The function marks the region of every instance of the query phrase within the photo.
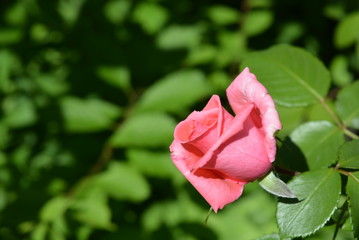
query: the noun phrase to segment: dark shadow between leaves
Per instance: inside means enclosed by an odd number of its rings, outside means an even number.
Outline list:
[[[278,166],[295,172],[304,172],[309,170],[308,163],[307,165],[306,159],[303,153],[297,145],[292,141],[290,137],[286,137],[282,143],[282,146],[278,149],[276,163]]]
[[[297,199],[299,198],[285,198],[280,197],[278,198],[278,202],[280,202],[286,204],[295,204],[300,202],[304,200],[303,199],[301,200]]]

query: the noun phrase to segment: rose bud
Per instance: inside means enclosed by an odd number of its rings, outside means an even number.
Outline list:
[[[202,111],[194,111],[183,121],[176,126],[174,133],[174,140],[170,147],[171,157],[175,165],[211,206],[215,212],[237,199],[241,196],[245,184],[253,181],[263,176],[270,170],[276,154],[276,144],[274,133],[282,127],[272,98],[268,93],[266,89],[246,67],[235,79],[226,90],[228,101],[236,116],[233,116],[222,107],[219,96],[213,95]]]

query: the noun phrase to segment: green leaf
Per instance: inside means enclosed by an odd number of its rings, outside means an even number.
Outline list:
[[[39,88],[43,91],[52,96],[57,96],[62,94],[66,92],[69,88],[68,84],[65,80],[55,76],[52,74],[42,74],[40,75],[35,77],[35,80]]]
[[[263,177],[259,180],[259,185],[268,192],[280,197],[289,198],[296,198],[296,197],[293,193],[283,181],[276,177],[272,171],[268,173]]]
[[[168,19],[169,15],[168,11],[163,7],[157,4],[145,2],[142,2],[137,5],[133,13],[133,18],[135,22],[139,23],[144,30],[149,34],[153,34],[160,30],[164,25]]]
[[[271,11],[265,10],[252,10],[254,11],[249,11],[245,18],[243,25],[243,29],[246,34],[246,35],[251,36],[257,35],[263,32],[270,27],[273,21],[273,14]]]
[[[22,40],[22,36],[23,38],[23,33],[20,29],[16,28],[10,28],[6,29],[0,29],[0,44],[2,45],[6,45],[15,44]]]
[[[199,47],[191,49],[191,50],[186,60],[185,60],[187,64],[192,66],[195,65],[204,64],[214,61],[212,60],[216,58],[217,48],[211,45],[200,45]]]
[[[279,234],[269,234],[271,235],[266,235],[259,238],[256,240],[283,240],[281,239]]]
[[[1,61],[0,68],[0,91],[8,93],[8,92],[12,92],[15,88],[13,81],[10,78],[11,73],[17,68],[19,68],[19,60],[16,55],[11,52],[7,50],[0,50],[0,63]]]
[[[117,118],[119,117],[121,113],[120,109],[116,106],[110,103],[100,99],[82,99],[68,96],[62,99],[61,104],[62,112],[64,117],[66,129],[70,132],[76,132],[80,133],[100,131],[100,130],[109,129]]]
[[[224,92],[228,86],[229,86],[233,79],[224,71],[215,71],[208,76],[208,79],[214,89],[215,92]]]
[[[131,87],[131,82],[130,84],[131,76],[129,69],[125,67],[119,66],[121,67],[102,66],[97,69],[97,72],[98,76],[108,83],[124,91],[128,91]]]
[[[302,237],[312,234],[323,227],[335,210],[340,196],[341,185],[340,176],[337,172],[332,169],[324,169],[322,170],[306,172],[294,178],[289,184],[289,186],[298,198],[298,201],[283,201],[278,203],[277,214],[277,218],[282,237]]]
[[[332,61],[330,65],[330,70],[332,75],[333,81],[336,85],[342,87],[348,84],[353,81],[353,77],[349,70],[349,62],[347,58],[343,55],[337,55]]]
[[[157,45],[161,48],[167,50],[171,50],[183,48],[189,48],[196,47],[201,43],[202,37],[203,27],[200,25],[172,25],[162,31],[158,36],[157,41]]]
[[[192,105],[202,98],[209,95],[210,91],[209,85],[206,81],[204,74],[197,70],[182,70],[184,71],[175,72],[158,81],[147,90],[140,99],[136,107],[136,112],[152,111],[166,111],[176,113],[180,112]]]
[[[178,192],[176,198],[172,200],[166,200],[158,201],[146,208],[142,216],[143,229],[147,231],[153,231],[157,230],[162,226],[169,226],[167,227],[175,226],[182,222],[195,222],[193,221],[199,222],[204,219],[203,217],[207,213],[195,203],[187,194],[182,192]]]
[[[130,117],[119,127],[111,138],[111,142],[113,146],[118,147],[150,147],[169,146],[169,145],[173,138],[173,133],[176,123],[172,118],[165,114],[159,113],[149,113],[145,114],[135,115]]]
[[[114,24],[118,24],[124,21],[128,14],[131,6],[131,1],[127,0],[113,0],[106,2],[106,3],[103,10],[105,15],[108,19],[110,21]]]
[[[340,167],[346,168],[359,169],[359,140],[353,140],[349,142],[346,142],[340,147],[339,152],[339,162]]]
[[[237,23],[239,20],[239,11],[233,8],[223,5],[216,5],[208,8],[207,13],[208,16],[212,22],[218,25],[225,25]]]
[[[220,47],[216,55],[216,65],[218,65],[218,67],[222,67],[222,68],[227,66],[234,62],[240,61],[247,50],[247,38],[244,34],[240,32],[228,31],[223,31],[218,34],[218,39]]]
[[[72,203],[71,208],[74,212],[74,217],[79,221],[86,224],[96,228],[104,229],[108,230],[112,230],[116,227],[111,221],[111,210],[108,205],[107,201],[107,197],[103,190],[95,185],[87,185],[85,190],[81,191],[81,195],[74,199]]]
[[[336,106],[337,111],[342,121],[347,125],[354,128],[359,129],[359,81],[355,81],[355,82],[343,88],[339,93],[337,97]]]
[[[299,124],[303,122],[303,117],[305,112],[305,108],[291,108],[285,107],[278,105],[276,108],[278,112],[283,128],[278,132],[278,136],[285,136],[287,135],[295,129]]]
[[[4,15],[4,19],[7,20],[5,21],[11,25],[21,25],[26,22],[27,16],[27,12],[28,10],[26,4],[23,3],[25,2],[17,2],[8,7],[7,10]]]
[[[176,168],[172,162],[168,152],[156,152],[143,149],[128,149],[126,153],[130,165],[137,169],[142,173],[149,176],[159,178],[170,178],[178,176],[182,179],[182,176]]]
[[[309,169],[313,170],[322,168],[326,168],[331,165],[335,163],[337,159],[337,152],[339,147],[344,141],[344,136],[341,130],[331,123],[326,121],[317,121],[313,122],[308,122],[301,125],[296,129],[292,133],[290,136],[292,140],[300,149],[303,153],[307,161]]]
[[[218,235],[218,239],[226,239],[230,240],[235,239],[241,239],[246,240],[259,238],[265,234],[269,234],[278,231],[278,227],[275,222],[275,211],[276,201],[263,191],[259,191],[257,183],[252,185],[256,185],[257,189],[245,196],[243,196],[236,202],[225,207],[225,209],[215,216],[211,216],[208,222],[209,229],[214,229]]]
[[[27,97],[23,96],[15,95],[8,95],[8,97],[4,99],[2,106],[4,114],[4,120],[7,126],[15,128],[25,127],[35,123],[37,119],[36,110],[34,105],[31,99]]]
[[[251,70],[263,84],[277,103],[284,106],[295,107],[306,106],[323,100],[329,89],[330,83],[330,76],[328,71],[320,61],[308,52],[299,48],[286,45],[277,45],[267,50],[251,53],[244,61],[240,67],[245,68],[247,65]]]
[[[302,36],[303,36],[305,29],[302,22],[288,22],[283,24],[283,26],[277,37],[277,42],[280,43],[292,43],[298,39]]]
[[[323,106],[323,104],[321,103],[317,103],[307,107],[307,111],[305,116],[303,117],[308,121],[321,121],[323,120],[328,121],[334,123],[334,119],[333,118]],[[334,103],[329,99],[325,99],[327,100],[323,103],[325,104],[334,112],[335,112],[335,108]]]
[[[347,187],[347,191],[349,196],[350,214],[351,223],[353,227],[354,235],[355,237],[359,238],[359,172],[351,173],[352,176],[349,176],[348,181]]]
[[[46,202],[46,203],[42,208],[40,213],[40,217],[42,221],[46,222],[50,222],[54,221],[58,218],[64,217],[64,215],[68,207],[69,202],[67,198],[63,196],[58,196],[53,198]]]
[[[343,19],[338,25],[336,29],[334,37],[335,43],[335,45],[339,48],[344,48],[348,47],[356,42],[359,38],[359,13],[358,11],[350,14]]]
[[[58,6],[57,9],[61,17],[62,17],[66,24],[70,25],[70,26],[74,24],[77,20],[80,15],[80,14],[82,7],[86,0],[74,0],[70,1],[66,0],[61,0],[58,2]]]
[[[105,192],[110,196],[118,200],[126,200],[134,202],[139,202],[144,200],[148,198],[150,194],[150,187],[145,178],[138,172],[135,169],[124,163],[116,162],[112,161],[107,170],[102,173],[98,174],[95,179],[95,184],[101,188]]]
[[[34,240],[44,240],[46,239],[46,235],[48,231],[49,227],[49,225],[45,223],[41,223],[35,226],[31,233],[31,239]]]

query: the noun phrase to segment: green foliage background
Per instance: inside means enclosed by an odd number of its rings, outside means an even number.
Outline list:
[[[18,0],[10,1],[2,0],[0,7],[0,239],[60,240],[65,239],[85,240],[90,239],[189,239],[279,239],[276,212],[277,199],[262,190],[256,182],[248,184],[241,198],[209,218],[208,226],[203,225],[209,206],[177,170],[171,162],[168,148],[173,138],[173,128],[192,111],[201,109],[213,93],[223,96],[225,89],[244,66],[248,65],[274,96],[277,104],[283,126],[278,138],[285,139],[279,150],[278,167],[300,172],[327,167],[337,161],[337,147],[344,143],[343,133],[334,126],[336,122],[317,100],[296,89],[300,99],[276,90],[270,77],[266,78],[276,52],[252,53],[279,44],[289,44],[305,49],[323,62],[322,82],[314,88],[331,109],[335,108],[342,122],[356,134],[359,127],[359,85],[357,80],[359,75],[359,2],[355,0],[300,1],[268,0],[219,1],[165,0],[136,1],[132,0]],[[340,211],[333,215],[327,224],[308,239],[329,239],[337,231],[337,239],[354,239],[348,216],[339,218]],[[342,166],[358,170],[358,142],[352,142],[356,146],[343,145],[340,154]],[[316,65],[317,61],[306,52],[294,66]],[[358,199],[358,184],[349,177],[348,192],[353,199]],[[340,209],[347,208],[347,202],[334,193],[334,203],[327,202],[328,209],[337,203]],[[321,139],[316,133],[336,132],[328,139]],[[340,189],[339,175],[331,175],[332,183]],[[300,51],[291,48],[287,51],[277,46],[290,63],[289,51]],[[321,141],[328,141],[312,151],[311,145]],[[326,176],[327,170],[319,170],[315,177]],[[329,158],[314,160],[316,152]],[[352,211],[359,209],[358,204],[353,204]],[[359,215],[353,215],[353,222],[358,221]],[[317,79],[311,75],[307,79],[313,82]],[[309,178],[312,173],[304,174],[302,179]],[[346,223],[335,224],[346,218]],[[291,178],[284,174],[282,178],[286,180]],[[285,144],[292,146],[289,152]]]

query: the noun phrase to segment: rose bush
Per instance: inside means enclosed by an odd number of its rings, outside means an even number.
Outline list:
[[[235,117],[223,108],[219,96],[214,94],[202,111],[194,111],[183,121],[176,126],[174,133],[174,140],[170,147],[171,157],[175,165],[206,200],[216,212],[227,204],[239,198],[242,193],[244,185],[261,177],[269,171],[276,155],[276,145],[274,133],[282,127],[272,98],[268,93],[266,89],[247,68],[230,84],[226,92],[229,103],[235,114]]]

